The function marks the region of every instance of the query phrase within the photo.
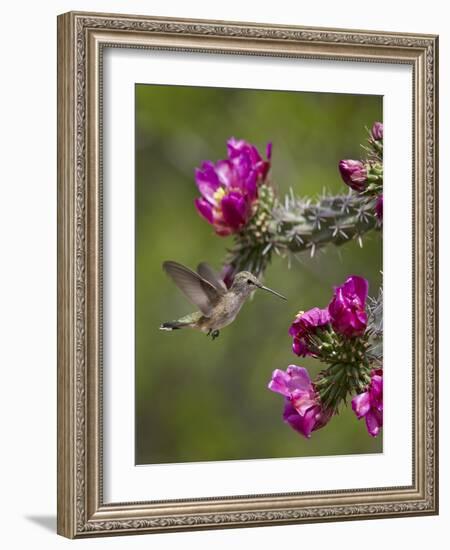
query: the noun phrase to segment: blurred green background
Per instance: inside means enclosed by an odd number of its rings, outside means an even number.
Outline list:
[[[365,239],[363,249],[353,242],[338,249],[330,247],[313,259],[305,255],[288,270],[287,263],[276,257],[266,274],[265,284],[289,297],[287,304],[266,293],[258,293],[244,306],[235,322],[221,331],[220,337],[214,342],[201,333],[187,329],[170,333],[157,330],[161,322],[178,318],[194,309],[161,270],[161,263],[168,258],[195,268],[199,261],[206,260],[218,269],[232,240],[216,236],[210,226],[196,212],[193,202],[198,194],[194,179],[194,168],[204,160],[226,158],[226,140],[232,136],[252,142],[263,152],[268,141],[273,141],[271,178],[281,195],[292,187],[296,194],[314,196],[325,188],[334,192],[346,192],[336,167],[341,158],[360,158],[367,133],[365,128],[382,119],[382,97],[373,96],[148,85],[136,85],[136,464],[382,452],[382,437],[371,438],[349,407],[307,441],[282,421],[283,398],[266,389],[274,368],[284,369],[291,363],[308,367],[312,378],[323,366],[316,360],[299,358],[292,353],[288,328],[297,312],[316,306],[325,307],[331,298],[333,285],[341,284],[349,274],[361,274],[369,280],[371,293],[375,294],[381,282],[382,246],[380,233],[372,234]]]

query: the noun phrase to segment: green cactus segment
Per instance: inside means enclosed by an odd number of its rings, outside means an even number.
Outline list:
[[[372,368],[381,368],[383,360],[383,290],[381,287],[379,290],[378,296],[374,298],[369,297],[369,302],[367,307],[368,313],[368,326],[366,331],[369,346],[367,352],[368,357]]]
[[[340,196],[322,196],[315,202],[294,197],[292,194],[286,197],[283,203],[275,198],[272,188],[266,185],[261,190],[257,211],[245,229],[236,236],[234,247],[230,250],[227,260],[237,271],[247,270],[261,276],[269,264],[274,253],[283,257],[304,252],[314,256],[318,249],[331,244],[338,246],[356,239],[362,247],[362,238],[368,231],[379,228],[380,224],[374,213],[375,198],[351,192]]]
[[[282,246],[294,253],[309,250],[313,256],[317,249],[328,244],[341,245],[355,238],[360,240],[365,233],[377,227],[378,223],[374,213],[374,201],[352,192],[343,196],[323,196],[315,203],[290,197],[285,201],[285,205],[276,207],[273,212],[274,224],[276,224],[276,232],[273,237],[278,247]]]
[[[348,338],[330,331],[328,338],[328,342],[324,340],[322,332],[321,337],[322,342],[317,348],[317,355],[321,360],[329,365],[326,369],[322,370],[314,383],[322,405],[327,409],[337,412],[342,402],[346,402],[347,398],[357,393],[362,393],[370,382],[370,376],[371,366],[367,352],[370,346],[367,333],[362,336],[354,338]]]
[[[383,354],[382,338],[383,324],[383,293],[381,287],[376,298],[369,297],[367,306],[368,320],[367,328],[363,336],[352,339],[345,338],[335,334],[330,334],[330,343],[324,342],[323,334],[321,339],[322,343],[317,349],[322,361],[330,365],[320,373],[314,383],[323,407],[337,413],[341,404],[347,402],[349,398],[366,391],[371,379],[370,373],[374,369],[382,368]]]
[[[366,363],[362,363],[357,365],[349,364],[341,364],[337,363],[332,365],[326,370],[321,372],[315,382],[316,389],[323,407],[328,410],[332,410],[334,414],[338,412],[341,404],[347,402],[348,398],[356,394],[364,392],[367,387],[370,383],[370,369]]]

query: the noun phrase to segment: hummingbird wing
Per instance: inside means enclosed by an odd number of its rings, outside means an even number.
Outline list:
[[[227,292],[227,288],[224,282],[221,278],[208,263],[202,262],[197,266],[197,271],[201,277],[211,283],[221,295]]]
[[[182,265],[173,261],[164,261],[163,268],[176,285],[192,303],[198,307],[205,316],[209,315],[221,296],[217,290],[210,282],[203,278],[197,273]]]

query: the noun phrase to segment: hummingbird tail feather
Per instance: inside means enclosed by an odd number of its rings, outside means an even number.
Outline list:
[[[191,327],[195,326],[196,322],[202,317],[202,312],[194,312],[176,320],[163,323],[159,328],[162,330],[170,331],[180,329],[186,327]]]
[[[170,322],[166,322],[160,325],[160,330],[171,331],[180,329],[186,326],[188,326],[188,323],[177,321],[174,321]]]

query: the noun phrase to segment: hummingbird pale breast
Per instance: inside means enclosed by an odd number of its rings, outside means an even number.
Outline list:
[[[218,330],[228,325],[234,321],[242,306],[248,296],[239,295],[231,290],[224,295],[214,307],[208,317],[204,316],[199,320],[197,325],[200,330],[207,332],[210,330]]]

